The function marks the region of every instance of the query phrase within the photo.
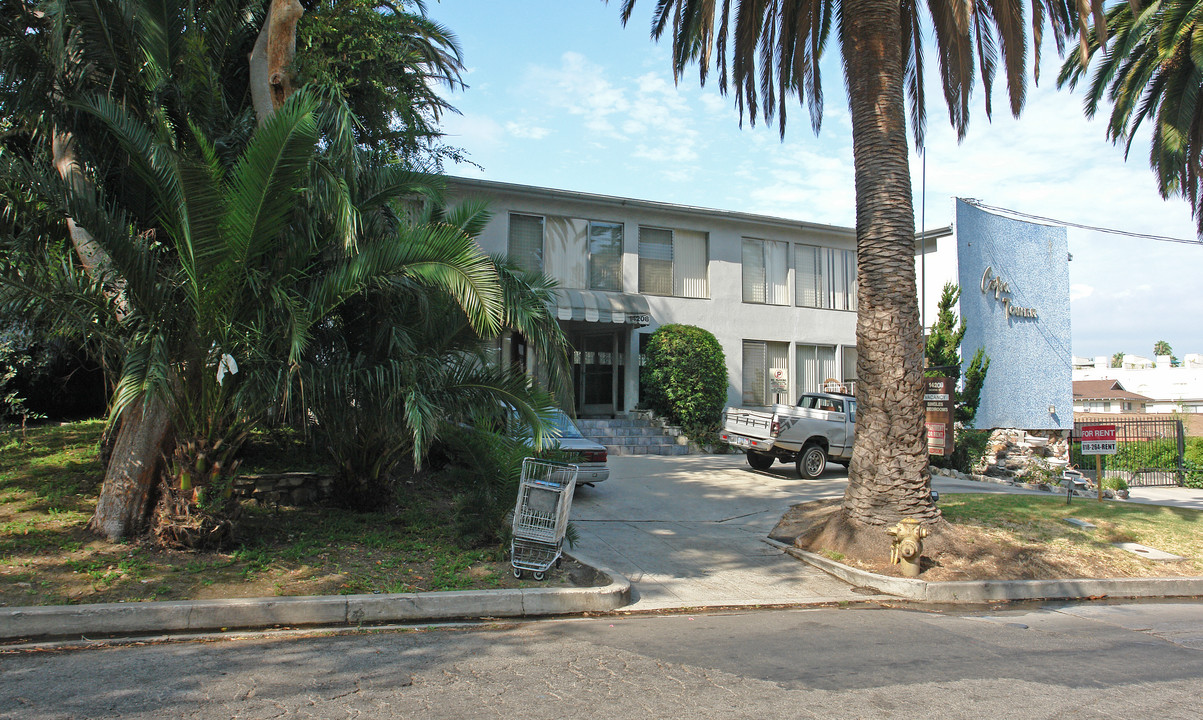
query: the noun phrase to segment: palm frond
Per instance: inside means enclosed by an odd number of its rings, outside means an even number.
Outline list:
[[[233,259],[245,265],[252,262],[271,247],[287,225],[295,196],[312,157],[317,141],[317,131],[313,113],[317,106],[317,101],[302,89],[292,95],[256,132],[250,145],[230,175],[230,207],[226,231]]]

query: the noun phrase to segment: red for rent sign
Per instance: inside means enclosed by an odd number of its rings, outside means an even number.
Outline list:
[[[1081,454],[1086,455],[1098,455],[1113,454],[1117,453],[1116,430],[1115,425],[1087,425],[1081,427]]]

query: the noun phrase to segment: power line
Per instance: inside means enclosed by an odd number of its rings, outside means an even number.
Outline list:
[[[1138,233],[1082,224],[1035,215],[1009,209],[987,205],[975,199],[969,198],[959,198],[965,202],[981,209],[1000,213],[1020,218],[1038,221],[1092,231],[1158,241],[1203,246],[1203,239],[1186,239],[1157,235]]]

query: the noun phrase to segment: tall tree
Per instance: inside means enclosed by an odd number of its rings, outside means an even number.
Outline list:
[[[1163,198],[1181,196],[1190,202],[1199,232],[1203,236],[1203,187],[1200,170],[1203,165],[1203,60],[1199,50],[1203,27],[1198,0],[1156,0],[1146,3],[1136,1],[1113,4],[1104,17],[1095,16],[1082,47],[1069,55],[1061,69],[1057,85],[1075,88],[1086,79],[1085,116],[1094,117],[1107,103],[1112,107],[1106,126],[1106,137],[1129,153],[1141,127],[1150,126],[1149,163],[1156,177],[1157,187]],[[1109,37],[1113,38],[1105,52],[1095,52]]]
[[[652,35],[655,40],[670,31],[674,74],[678,81],[690,63],[697,63],[703,85],[713,64],[718,68],[720,91],[733,91],[741,115],[770,122],[775,114],[784,136],[787,103],[793,95],[808,108],[813,129],[818,132],[824,107],[819,63],[834,21],[841,53],[851,115],[855,177],[859,304],[857,326],[858,362],[858,430],[840,522],[854,536],[903,516],[931,522],[940,516],[930,496],[922,401],[922,343],[914,268],[914,217],[908,159],[906,97],[911,99],[911,136],[921,148],[925,123],[920,4],[882,0],[774,0],[720,4],[710,0],[660,0],[653,11]],[[1027,43],[1021,2],[928,2],[949,120],[963,138],[969,119],[969,100],[977,74],[984,85],[987,117],[991,114],[990,93],[1001,60],[1012,114],[1020,113],[1024,101]],[[1038,56],[1040,34],[1050,24],[1059,49],[1076,29],[1070,19],[1092,8],[1100,14],[1102,1],[1032,0],[1032,29]],[[622,19],[628,21],[636,0],[623,0]]]
[[[966,329],[965,320],[957,318],[955,308],[961,293],[960,287],[952,283],[945,283],[937,308],[937,318],[925,342],[926,374],[930,376],[947,376],[953,378],[956,388],[955,420],[965,426],[972,424],[980,399],[981,392],[990,361],[982,348],[978,348],[962,373],[962,362],[961,345]]]
[[[1158,340],[1153,347],[1153,353],[1155,357],[1160,356],[1172,356],[1173,354],[1172,348],[1168,342],[1164,340]]]
[[[1125,353],[1121,351],[1113,354],[1111,358],[1110,365],[1111,368],[1122,368],[1124,359]]]
[[[119,429],[92,526],[110,538],[128,534],[141,526],[161,457],[196,439],[199,426],[214,419],[221,434],[235,428],[208,400],[232,406],[226,390],[243,382],[214,380],[235,358],[214,335],[233,334],[246,344],[248,327],[269,328],[264,307],[300,313],[306,305],[271,282],[269,270],[304,261],[316,246],[326,274],[314,289],[327,306],[347,288],[372,280],[371,264],[407,262],[411,284],[441,287],[482,335],[497,330],[505,311],[497,270],[462,231],[394,223],[381,235],[378,217],[399,217],[398,196],[415,188],[390,181],[398,167],[384,171],[384,183],[359,185],[360,152],[340,87],[313,93],[301,124],[318,128],[322,140],[270,158],[247,147],[269,147],[270,140],[258,140],[296,89],[292,76],[297,22],[304,8],[294,0],[227,0],[166,4],[152,0],[0,0],[0,107],[6,120],[3,154],[5,178],[44,185],[43,198],[69,224],[77,257],[57,279],[61,296],[106,325],[121,378],[110,425]],[[255,325],[220,328],[248,296],[228,284],[242,277],[262,295]],[[429,57],[418,53],[361,68],[385,73],[412,62],[410,88],[440,79],[428,68]],[[290,237],[294,246],[255,258],[279,261],[267,269],[236,261],[236,255]],[[277,326],[300,332],[285,354],[294,362],[304,347],[306,329],[324,316],[316,312]],[[259,192],[266,225],[240,225],[236,204]],[[439,58],[444,71],[458,72],[459,55],[448,35],[427,42],[448,52]],[[289,162],[286,187],[268,183],[271,163]],[[59,183],[39,176],[40,155],[53,157]],[[358,191],[373,194],[374,216],[353,202]],[[240,272],[211,273],[232,258]],[[315,268],[311,263],[284,277],[292,281]],[[328,273],[352,273],[344,287]],[[310,216],[297,211],[298,197],[306,200]],[[259,172],[262,184],[243,182]],[[237,291],[222,301],[220,291]]]

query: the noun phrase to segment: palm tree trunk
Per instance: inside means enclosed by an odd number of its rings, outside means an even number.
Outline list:
[[[851,111],[857,214],[858,302],[858,403],[857,434],[843,507],[845,518],[857,526],[879,526],[906,517],[935,522],[940,516],[926,489],[930,486],[922,397],[922,346],[914,266],[914,221],[906,129],[899,5],[887,0],[844,0],[842,18],[842,50]]]
[[[163,444],[170,431],[169,417],[162,403],[140,401],[121,415],[114,437],[107,434],[104,440],[107,452],[102,452],[105,474],[95,512],[89,524],[90,528],[112,540],[132,534],[140,528],[149,511],[149,499],[157,477],[156,473],[163,453]],[[122,298],[120,279],[112,277],[112,260],[87,230],[68,217],[67,225],[71,241],[85,273],[93,280],[109,278],[119,283],[111,290],[116,296],[118,320],[128,312]],[[62,179],[73,191],[84,192],[88,181],[79,165],[72,134],[55,130],[52,139],[53,164]]]
[[[73,135],[56,129],[52,132],[52,142],[51,147],[54,166],[61,179],[74,191],[82,191],[86,189],[87,180],[78,163]],[[111,260],[87,230],[78,225],[72,218],[68,218],[67,223],[70,239],[86,274],[94,280],[111,269]]]
[[[114,447],[95,512],[89,524],[90,529],[113,541],[140,531],[149,513],[151,493],[158,476],[164,444],[168,435],[170,426],[168,409],[161,401],[144,398],[137,401],[122,414],[121,425]]]

